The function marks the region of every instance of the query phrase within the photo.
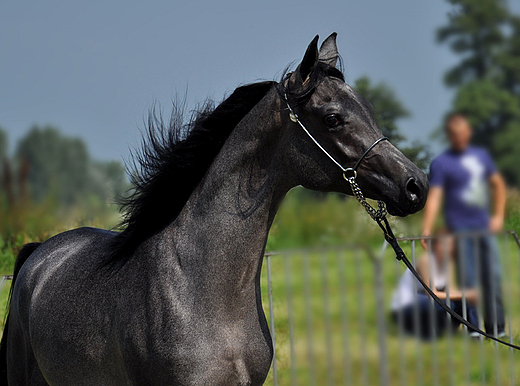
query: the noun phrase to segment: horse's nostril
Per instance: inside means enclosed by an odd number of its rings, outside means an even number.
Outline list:
[[[411,178],[410,178],[406,184],[406,191],[409,198],[414,203],[419,201],[421,196],[421,191],[420,187],[416,183],[415,179]]]

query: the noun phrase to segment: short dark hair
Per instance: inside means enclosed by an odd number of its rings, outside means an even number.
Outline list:
[[[441,227],[434,232],[433,236],[434,236],[433,240],[433,244],[437,244],[438,243],[447,237],[451,236],[451,235],[450,231],[446,228],[445,227]]]
[[[460,118],[465,120],[468,121],[468,120],[467,116],[463,113],[461,112],[455,111],[447,114],[444,120],[444,130],[447,131],[449,126],[448,126],[450,122],[454,119]]]

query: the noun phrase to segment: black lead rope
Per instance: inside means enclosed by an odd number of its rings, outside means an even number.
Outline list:
[[[423,280],[405,254],[394,235],[386,217],[375,220],[383,231],[385,239],[393,249],[396,255],[396,259],[402,261],[415,277],[419,281],[426,291],[440,307],[458,321],[467,327],[492,340],[517,350],[520,350],[520,346],[518,346],[500,339],[483,331],[462,317],[458,314],[441,300],[435,294]]]
[[[299,125],[310,138],[323,152],[326,156],[342,170],[344,179],[349,183],[353,194],[370,216],[379,226],[383,231],[385,239],[392,247],[396,255],[396,259],[404,262],[406,266],[421,284],[427,292],[441,308],[462,324],[488,338],[512,348],[520,351],[520,346],[509,343],[484,332],[474,325],[460,316],[437,297],[429,287],[422,279],[408,259],[399,244],[390,226],[386,217],[386,204],[382,201],[378,201],[378,210],[374,209],[366,200],[359,186],[356,181],[357,175],[357,168],[371,150],[382,141],[388,140],[388,138],[383,136],[378,139],[365,151],[352,168],[345,168],[319,143],[300,120],[298,116],[290,106],[283,83],[282,81],[280,85],[280,90],[288,109],[290,119]],[[286,80],[290,77],[289,73]]]

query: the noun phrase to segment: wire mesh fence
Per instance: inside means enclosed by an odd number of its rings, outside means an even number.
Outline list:
[[[513,385],[520,383],[519,352],[473,334],[464,327],[456,327],[448,315],[442,315],[444,320],[439,327],[439,316],[432,299],[421,293],[420,288],[414,288],[412,306],[407,312],[393,309],[396,290],[404,275],[405,267],[394,259],[392,250],[384,245],[379,252],[363,247],[303,250],[267,254],[262,283],[266,311],[276,349],[272,369],[265,384],[282,385]],[[479,233],[458,234],[454,236],[459,256],[473,245],[473,260],[469,266],[465,259],[457,258],[456,273],[474,269],[475,284],[451,289],[449,281],[444,284],[445,301],[467,319],[472,315],[480,327],[518,345],[520,337],[520,253],[518,236],[513,232],[505,232],[495,236]],[[420,245],[421,237],[399,239],[403,249],[416,265],[423,256],[432,256],[436,247],[433,238],[426,238],[426,252]],[[477,245],[485,237],[492,238],[501,273],[487,284],[482,282],[494,272],[482,249]],[[505,318],[505,326],[496,321],[500,306],[495,300],[500,298],[492,291],[500,291]],[[424,296],[431,307],[421,307],[418,299]],[[430,275],[439,274],[432,269]],[[456,277],[458,283],[463,276]],[[497,281],[501,284],[492,286]]]

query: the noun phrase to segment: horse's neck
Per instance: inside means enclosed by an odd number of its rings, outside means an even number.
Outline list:
[[[204,285],[211,287],[210,280],[218,284],[219,290],[226,286],[241,286],[253,283],[262,259],[268,232],[280,203],[287,191],[291,186],[276,163],[279,142],[277,137],[282,132],[274,96],[263,99],[233,131],[200,184],[195,190],[177,219],[166,229],[167,237],[174,245],[172,250],[176,262],[186,274],[191,273],[205,281]]]

